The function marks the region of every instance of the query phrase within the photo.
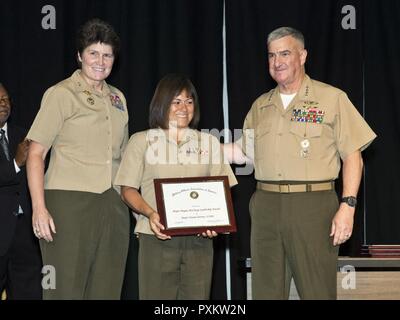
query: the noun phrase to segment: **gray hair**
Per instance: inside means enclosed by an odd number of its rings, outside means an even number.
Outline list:
[[[304,48],[305,44],[305,40],[303,34],[299,31],[298,30],[291,27],[281,27],[272,31],[268,36],[267,41],[267,45],[269,46],[271,42],[287,36],[291,36],[295,39],[300,42],[300,43]]]

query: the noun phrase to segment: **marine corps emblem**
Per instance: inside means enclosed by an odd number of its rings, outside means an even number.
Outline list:
[[[87,100],[87,101],[90,105],[94,105],[95,102],[93,98],[92,97],[88,97]]]

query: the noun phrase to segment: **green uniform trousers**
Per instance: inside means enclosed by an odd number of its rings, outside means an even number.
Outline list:
[[[134,232],[136,221],[135,217],[130,213],[130,234],[128,255],[127,257],[125,273],[121,295],[121,300],[138,300],[139,296],[138,281],[138,251],[139,245],[138,241],[137,236]]]
[[[159,240],[154,235],[139,234],[139,299],[144,300],[150,299],[163,300],[204,300],[209,299],[211,286],[213,262],[213,242],[211,239],[194,236],[177,236],[165,241]]]
[[[129,242],[129,211],[116,191],[112,188],[101,194],[87,192],[56,190],[45,190],[46,205],[55,222],[56,232],[53,236],[54,241],[49,243],[41,239],[40,243],[44,266],[53,266],[55,271],[55,288],[49,283],[47,287],[44,280],[43,298],[48,300],[53,299],[120,299]]]
[[[335,191],[326,191],[295,193],[279,193],[256,190],[250,201],[251,229],[252,283],[252,299],[288,299],[289,295],[291,278],[293,277],[297,290],[301,299],[336,299],[337,293],[337,269],[338,247],[333,246],[333,240],[330,236],[332,220],[338,208],[338,200]]]

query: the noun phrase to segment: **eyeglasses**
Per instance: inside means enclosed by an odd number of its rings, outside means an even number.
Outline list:
[[[3,104],[7,104],[7,105],[11,103],[11,101],[10,97],[6,96],[4,96],[0,98],[0,103]]]
[[[181,106],[185,105],[188,106],[192,106],[194,102],[193,99],[189,98],[190,99],[182,100],[178,99],[174,99],[172,102],[173,105],[177,106]]]

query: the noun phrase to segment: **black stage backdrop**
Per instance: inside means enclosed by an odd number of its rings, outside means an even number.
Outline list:
[[[120,35],[122,47],[120,57],[108,81],[121,89],[126,95],[131,120],[130,127],[131,132],[139,131],[147,128],[148,106],[157,83],[161,77],[170,72],[182,72],[191,77],[199,93],[203,118],[200,126],[207,128],[219,128],[223,125],[222,108],[222,36],[223,4],[222,0],[188,1],[152,0],[109,0],[31,1],[15,0],[9,1],[1,0],[2,8],[0,12],[0,34],[2,41],[2,49],[0,55],[1,79],[13,90],[16,107],[13,111],[13,120],[22,126],[29,127],[39,107],[41,97],[46,88],[67,77],[76,69],[75,36],[77,28],[89,18],[98,17],[109,21]],[[56,29],[42,29],[42,23],[49,11],[41,12],[47,5],[52,5],[56,11]]]
[[[366,119],[375,130],[379,138],[368,153],[366,176],[366,206],[367,210],[366,231],[367,242],[379,244],[400,244],[400,204],[399,200],[400,192],[400,98],[400,80],[399,76],[400,66],[400,44],[398,37],[400,30],[399,20],[400,16],[400,1],[390,0],[392,1],[364,1],[366,15],[365,20],[365,93]]]
[[[123,0],[106,1],[94,0],[45,1],[1,0],[0,23],[0,37],[2,44],[0,55],[0,82],[4,82],[14,99],[12,121],[28,129],[39,107],[41,96],[48,87],[69,76],[76,69],[74,36],[78,26],[91,17],[99,17],[110,22],[121,36],[122,51],[109,82],[122,90],[127,97],[130,116],[130,133],[147,128],[148,106],[156,84],[163,75],[170,72],[183,72],[190,76],[199,92],[202,115],[200,128],[222,128],[223,41],[222,34],[224,2],[226,7],[227,62],[230,129],[241,128],[245,116],[255,98],[275,85],[268,75],[266,53],[266,40],[268,33],[277,27],[287,25],[298,28],[304,32],[308,51],[307,72],[312,78],[329,83],[344,90],[378,135],[377,139],[364,154],[366,173],[361,187],[354,234],[350,242],[340,250],[342,254],[359,255],[361,244],[400,244],[400,206],[396,201],[400,191],[398,182],[400,175],[398,164],[400,159],[399,126],[400,116],[397,110],[400,103],[397,90],[400,85],[398,78],[400,46],[397,40],[399,29],[400,3],[395,0],[323,0],[288,0],[283,3],[259,0]],[[233,189],[239,232],[229,237],[231,251],[232,299],[246,298],[245,275],[239,261],[250,255],[248,200],[255,187],[252,176],[238,176],[240,185]],[[221,236],[215,243],[216,253],[212,298],[225,299],[224,245],[226,238]],[[55,12],[55,29],[44,29],[42,24],[51,26],[53,8]]]

